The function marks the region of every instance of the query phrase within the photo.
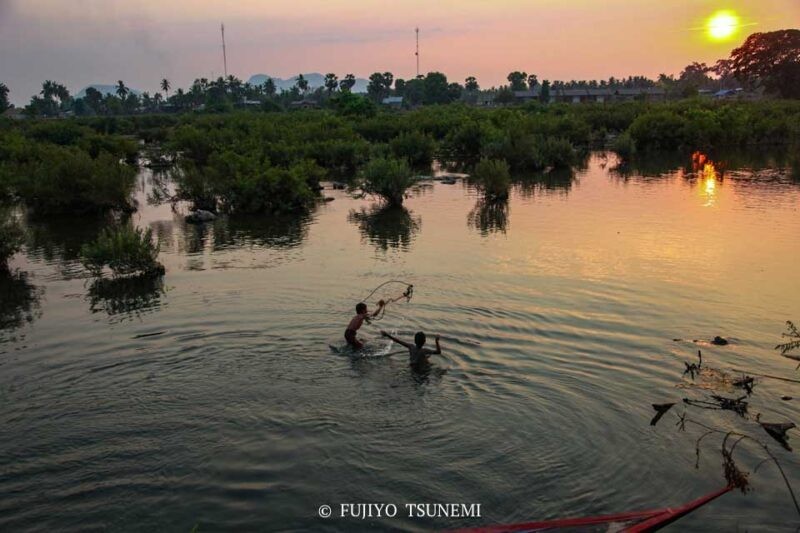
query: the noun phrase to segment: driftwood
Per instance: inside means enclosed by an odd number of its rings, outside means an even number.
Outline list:
[[[793,422],[776,423],[758,422],[761,426],[769,435],[783,446],[786,450],[791,451],[792,449],[788,443],[788,437],[786,433],[791,429],[795,428],[796,426]]]
[[[674,401],[673,403],[653,404],[652,405],[656,412],[656,415],[651,419],[650,424],[651,426],[655,426],[665,413],[669,411],[669,409],[675,405]]]

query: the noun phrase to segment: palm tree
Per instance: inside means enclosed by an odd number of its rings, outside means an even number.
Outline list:
[[[338,77],[333,73],[326,74],[324,84],[327,89],[329,94],[336,90],[338,86]]]
[[[168,79],[164,78],[161,82],[160,86],[164,94],[165,99],[168,99],[168,93],[171,87],[171,85]]]
[[[55,95],[56,87],[56,83],[50,80],[45,80],[47,81],[43,82],[41,94],[45,99],[51,99]]]
[[[340,82],[340,89],[343,91],[350,91],[356,82],[356,77],[352,74],[347,74]]]
[[[296,87],[304,94],[307,92],[308,88],[308,82],[301,73],[297,78],[296,81]]]
[[[129,92],[129,89],[127,88],[122,80],[119,80],[117,86],[116,90],[116,94],[118,95],[121,100],[125,100],[125,98]]]
[[[262,91],[269,97],[273,97],[276,93],[276,88],[273,78],[267,78],[262,85]]]

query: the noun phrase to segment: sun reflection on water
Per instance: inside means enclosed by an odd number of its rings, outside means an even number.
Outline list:
[[[713,207],[716,203],[718,181],[721,181],[721,173],[716,164],[704,154],[698,151],[692,154],[692,169],[694,174],[702,183],[700,190],[706,201],[703,207]]]

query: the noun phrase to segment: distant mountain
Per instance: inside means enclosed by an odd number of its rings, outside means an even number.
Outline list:
[[[255,74],[247,81],[252,85],[262,85],[268,78],[272,78],[278,91],[285,90],[290,90],[296,83],[297,77],[293,77],[288,79],[284,79],[263,74]],[[303,73],[304,78],[308,81],[311,90],[324,86],[324,75],[317,73]],[[356,82],[351,92],[362,93],[366,93],[369,80],[361,78],[356,78]]]
[[[83,98],[86,94],[86,90],[91,87],[99,91],[104,96],[109,94],[116,95],[117,85],[113,85],[93,84],[83,89],[74,96],[76,98]],[[141,91],[136,89],[128,88],[131,92],[137,95],[141,95]]]

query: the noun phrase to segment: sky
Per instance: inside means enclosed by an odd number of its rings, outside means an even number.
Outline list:
[[[376,71],[389,71],[402,78],[415,76],[414,27],[420,27],[421,72],[441,71],[459,83],[472,74],[484,88],[503,84],[508,73],[516,69],[537,74],[540,80],[606,79],[610,76],[676,74],[692,61],[712,62],[726,56],[752,32],[800,27],[800,0],[394,0],[301,0],[296,2],[257,0],[0,0],[0,81],[10,87],[12,103],[25,104],[47,78],[64,83],[74,93],[90,84],[113,84],[120,79],[133,88],[156,92],[161,78],[168,77],[174,88],[187,86],[197,77],[218,77],[223,71],[219,25],[225,22],[229,72],[245,80],[258,73],[287,78],[308,72],[367,75]],[[707,19],[720,9],[736,12],[742,24],[730,39],[713,43],[704,29]]]

